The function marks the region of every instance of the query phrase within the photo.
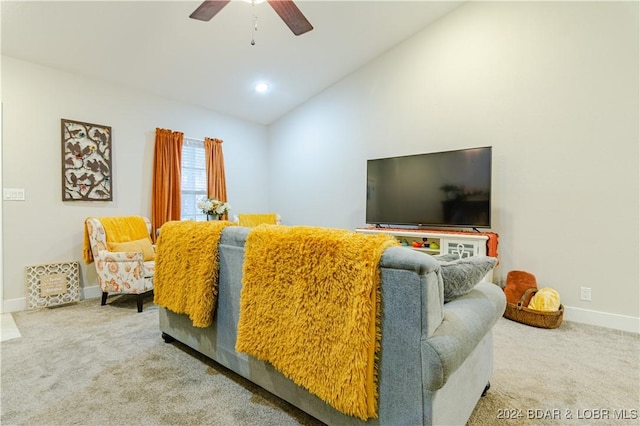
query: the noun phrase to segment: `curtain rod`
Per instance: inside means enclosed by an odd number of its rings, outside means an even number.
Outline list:
[[[195,141],[204,142],[204,138],[196,138],[184,136],[184,139],[187,139]]]

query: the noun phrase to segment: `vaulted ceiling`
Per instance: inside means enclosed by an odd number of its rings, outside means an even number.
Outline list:
[[[208,23],[188,18],[201,2],[183,1],[3,1],[1,5],[1,34],[2,54],[74,73],[120,84],[262,124],[269,124],[339,80],[459,6],[462,2],[412,1],[364,1],[299,0],[295,3],[315,28],[302,36],[295,36],[267,3],[252,5],[250,1],[232,1]],[[268,82],[270,90],[263,94],[256,93],[253,86],[260,81]],[[253,32],[256,16],[258,28]]]

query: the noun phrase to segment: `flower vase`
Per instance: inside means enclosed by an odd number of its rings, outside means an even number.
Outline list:
[[[207,221],[220,220],[220,215],[216,214],[207,214]]]

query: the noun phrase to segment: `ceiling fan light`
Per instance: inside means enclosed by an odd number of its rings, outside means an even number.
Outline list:
[[[269,87],[270,86],[266,83],[262,82],[255,84],[255,91],[258,93],[265,93],[268,91]]]

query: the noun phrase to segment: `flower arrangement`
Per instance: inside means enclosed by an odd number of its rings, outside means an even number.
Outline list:
[[[229,213],[230,208],[229,204],[212,198],[204,198],[198,201],[197,206],[204,214],[211,215],[221,215]]]

